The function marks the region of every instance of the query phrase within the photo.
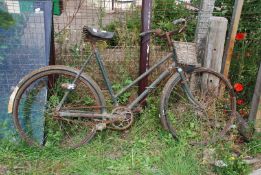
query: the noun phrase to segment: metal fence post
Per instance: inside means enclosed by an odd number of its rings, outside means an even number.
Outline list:
[[[149,67],[149,52],[150,50],[149,45],[150,39],[150,35],[146,35],[142,37],[140,43],[140,55],[139,74],[141,74],[145,72]],[[142,0],[142,5],[141,18],[142,22],[141,29],[142,32],[150,30],[151,17],[152,9],[152,0]],[[146,89],[148,82],[148,77],[146,77],[140,81],[139,84],[139,94],[140,94]]]
[[[55,49],[54,34],[54,25],[53,16],[52,16],[51,31],[51,41],[50,46],[51,44],[50,49],[50,54],[49,65],[55,65],[55,60],[56,62],[55,57]]]

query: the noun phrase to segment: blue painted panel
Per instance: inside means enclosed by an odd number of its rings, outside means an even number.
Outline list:
[[[52,13],[52,0],[37,0],[33,1],[29,0],[12,1],[13,4],[10,4],[10,1],[0,1],[0,13],[5,15],[7,11],[12,19],[6,26],[0,25],[0,104],[0,139],[14,133],[11,116],[7,112],[7,108],[9,97],[12,91],[12,90],[22,77],[33,70],[43,66],[48,65],[49,61],[51,37]],[[42,136],[41,130],[39,130],[38,137]],[[17,7],[15,3],[21,3]],[[43,92],[42,94],[47,94]]]

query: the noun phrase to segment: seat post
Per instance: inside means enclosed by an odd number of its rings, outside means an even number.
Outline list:
[[[117,106],[118,105],[117,98],[116,98],[113,90],[112,87],[111,81],[109,79],[108,74],[103,62],[102,57],[101,57],[97,47],[96,46],[96,42],[92,40],[90,41],[92,48],[92,49],[95,55],[97,63],[98,63],[99,68],[101,72],[105,83],[110,94],[114,104]]]

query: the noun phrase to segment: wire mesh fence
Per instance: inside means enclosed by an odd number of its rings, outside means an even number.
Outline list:
[[[96,44],[100,50],[107,68],[110,74],[110,78],[114,84],[124,84],[124,80],[131,80],[137,77],[140,51],[141,13],[142,0],[53,0],[54,13],[53,20],[56,64],[63,64],[76,67],[80,67],[85,58],[91,51],[89,43],[83,42],[82,31],[83,26],[90,26],[106,30],[115,32],[115,37],[111,40],[106,42],[102,41]],[[23,75],[34,69],[48,64],[50,44],[50,38],[51,14],[46,4],[47,0],[32,1],[26,0],[0,0],[0,8],[1,16],[12,14],[9,23],[1,23],[0,32],[0,94],[7,94],[0,97],[4,99],[6,103],[12,88],[19,80]],[[165,31],[171,30],[177,27],[172,24],[173,19],[184,18],[188,19],[188,26],[185,34],[174,36],[173,39],[177,41],[188,42],[197,42],[197,38],[199,38],[206,34],[209,26],[208,21],[208,16],[222,16],[227,18],[230,23],[234,2],[228,1],[213,0],[204,6],[204,10],[199,11],[201,1],[194,0],[190,1],[157,0],[153,2],[151,13],[151,29],[159,28]],[[261,22],[260,3],[253,1],[255,3],[245,3],[239,27],[239,32],[244,34],[245,38],[236,42],[230,73],[230,77],[233,83],[238,82],[242,82],[246,88],[243,94],[238,94],[240,98],[244,98],[251,99],[257,71],[260,60]],[[153,37],[151,37],[150,46],[150,65],[154,63],[169,51],[166,42]],[[89,66],[86,70],[92,77],[102,85],[102,78],[93,59]],[[0,111],[6,111],[6,104],[1,106]],[[153,76],[158,76],[159,69]],[[16,22],[12,25],[12,19]],[[246,102],[242,109],[246,108]]]
[[[84,25],[91,26],[115,32],[115,36],[113,40],[106,42],[100,42],[98,45],[101,50],[105,62],[108,62],[107,67],[112,73],[111,81],[122,82],[125,77],[135,78],[138,74],[138,67],[140,50],[140,38],[139,34],[141,31],[141,0],[133,1],[94,0],[64,0],[60,2],[61,13],[59,16],[55,16],[54,19],[56,54],[57,63],[74,65],[78,65],[84,60],[84,56],[88,55],[90,51],[89,44],[83,42],[81,33]],[[167,0],[161,0],[157,1],[153,1],[153,6],[151,12],[151,28],[154,29],[159,28],[165,31],[173,30],[174,26],[171,22],[175,19],[182,18],[187,18],[189,26],[187,32],[184,36],[180,35],[175,37],[176,40],[187,41],[193,41],[195,37],[196,23],[197,12],[198,8],[191,4]],[[164,41],[151,37],[150,64],[152,64],[169,50],[165,40]],[[96,76],[94,76],[99,82],[98,68],[92,65],[92,69],[87,72]],[[118,69],[115,69],[115,65],[117,65]]]
[[[56,58],[58,63],[75,65],[75,66],[79,65],[90,52],[90,44],[83,42],[82,31],[83,26],[88,26],[111,31],[115,31],[115,38],[107,43],[102,41],[98,43],[98,46],[102,52],[105,62],[110,61],[110,64],[106,64],[110,70],[115,70],[115,62],[121,62],[122,67],[124,67],[123,61],[127,60],[133,64],[138,61],[138,38],[137,33],[139,33],[140,27],[140,8],[139,3],[119,1],[103,0],[104,1],[90,0],[71,0],[67,1],[61,1],[62,9],[62,13],[58,16],[54,16],[55,41],[56,47]],[[94,66],[96,64],[92,64],[89,73],[95,76],[98,80],[100,79],[98,68]],[[118,79],[119,77],[115,76],[113,79]],[[122,70],[116,69],[120,71]]]

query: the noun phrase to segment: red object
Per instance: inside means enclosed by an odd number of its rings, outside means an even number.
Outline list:
[[[234,89],[236,92],[240,92],[243,91],[244,87],[241,83],[235,83],[234,85]]]
[[[240,105],[244,104],[244,100],[243,99],[239,99],[235,102],[239,105]]]
[[[241,41],[239,40],[244,40],[247,34],[245,33],[237,33],[235,39]]]
[[[239,112],[241,116],[246,117],[248,116],[248,114],[246,110],[242,109],[240,109]]]

